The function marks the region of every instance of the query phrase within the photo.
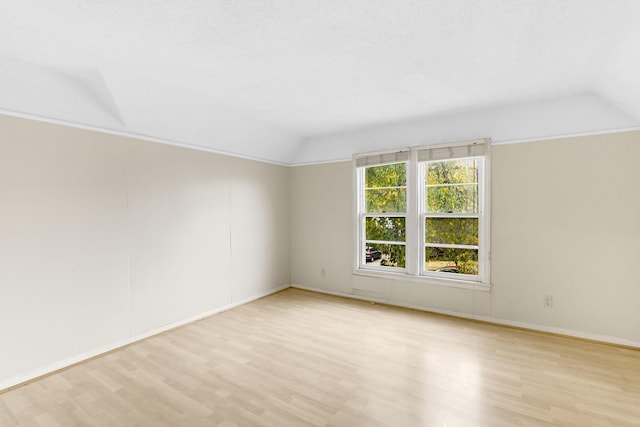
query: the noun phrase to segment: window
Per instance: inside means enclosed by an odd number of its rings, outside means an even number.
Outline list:
[[[402,271],[406,269],[406,251],[407,183],[406,178],[407,162],[362,168],[364,185],[364,209],[361,215],[365,263],[369,263],[373,266],[380,266]]]
[[[444,146],[420,147],[390,153],[355,155],[354,159],[356,178],[357,231],[356,270],[367,273],[393,273],[420,278],[443,279],[489,285],[488,159],[489,143],[486,139]]]

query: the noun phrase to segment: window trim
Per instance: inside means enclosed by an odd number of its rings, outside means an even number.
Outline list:
[[[443,144],[422,146],[370,153],[358,153],[353,156],[353,229],[354,235],[353,274],[363,276],[427,283],[435,285],[489,291],[491,287],[490,282],[490,233],[491,143],[490,139],[478,139],[450,144]],[[424,218],[430,215],[418,207],[424,205],[425,191],[420,184],[424,179],[424,165],[427,160],[419,160],[419,155],[423,157],[425,150],[435,150],[440,156],[444,152],[455,153],[454,157],[438,158],[430,161],[483,156],[478,179],[478,194],[480,205],[478,211],[478,275],[471,276],[462,274],[425,271],[423,261],[425,256],[424,227]],[[389,213],[382,216],[405,216],[406,236],[405,244],[406,262],[404,269],[365,265],[365,242],[363,234],[363,221],[366,216],[381,216],[377,213],[365,213],[364,194],[360,187],[363,181],[365,167],[404,162],[407,162],[407,213]],[[368,159],[392,159],[396,156],[405,156],[408,151],[408,160],[388,161],[378,164]],[[460,155],[461,150],[468,150],[469,155]],[[470,217],[466,214],[454,214],[454,216]],[[483,149],[483,154],[477,155],[477,149]]]

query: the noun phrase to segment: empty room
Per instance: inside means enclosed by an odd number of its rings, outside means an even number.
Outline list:
[[[390,426],[524,426],[623,427],[640,425],[640,130],[640,1],[631,0],[371,0],[285,1],[160,0],[154,1],[2,0],[0,18],[0,426]]]

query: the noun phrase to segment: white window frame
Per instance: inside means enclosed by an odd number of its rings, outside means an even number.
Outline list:
[[[427,283],[438,285],[490,291],[490,151],[491,144],[488,138],[451,144],[423,146],[383,152],[357,154],[353,156],[354,236],[354,274],[361,275]],[[457,217],[478,217],[478,275],[471,275],[428,271],[424,270],[425,248],[425,218],[430,215],[425,211],[425,160],[419,161],[419,153],[435,149],[440,151],[436,161],[474,157],[481,157],[478,169],[478,214],[448,214]],[[395,154],[407,152],[407,213],[365,213],[364,168],[368,167],[401,162],[391,160]],[[367,265],[365,261],[365,218],[370,216],[405,217],[406,237],[405,246],[406,264],[404,269],[380,266]],[[463,156],[457,154],[447,157],[447,152],[458,153],[467,147],[471,148],[471,155]],[[473,154],[474,148],[482,148],[483,155]],[[394,242],[380,242],[385,244]]]
[[[365,191],[358,191],[358,237],[359,251],[358,268],[375,271],[399,273],[408,273],[408,268],[402,268],[367,265],[365,260],[367,243],[396,245],[405,246],[405,257],[408,249],[407,242],[383,241],[365,240],[366,218],[371,217],[405,218],[405,234],[408,238],[409,233],[407,229],[408,223],[408,205],[406,212],[391,212],[387,213],[369,212],[365,212]],[[357,176],[358,188],[366,190],[365,186],[364,166],[357,168]],[[407,170],[407,194],[409,189],[409,179],[408,175],[409,167],[409,161],[403,162],[383,163],[379,165],[389,164],[406,163]]]

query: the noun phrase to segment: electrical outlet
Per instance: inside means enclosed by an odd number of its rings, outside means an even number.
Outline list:
[[[553,306],[553,301],[552,296],[548,295],[544,295],[543,298],[543,306],[546,308],[552,308]]]
[[[326,269],[323,267],[321,270],[321,276],[324,276],[322,277],[326,276]]]

